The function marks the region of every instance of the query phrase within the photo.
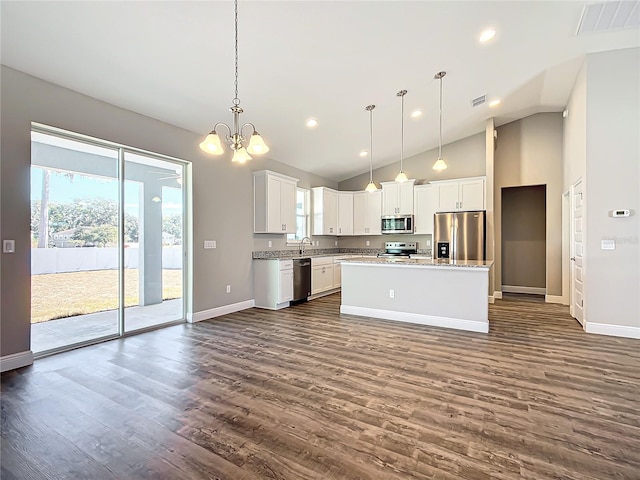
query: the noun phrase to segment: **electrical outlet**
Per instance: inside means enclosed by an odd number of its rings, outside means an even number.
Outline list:
[[[271,248],[272,246],[272,242],[270,239],[268,242],[268,247]]]
[[[395,298],[395,290],[391,289],[389,291],[389,298]]]
[[[426,240],[426,245],[427,247],[431,245],[431,240]]]
[[[337,239],[334,243],[334,244],[337,248],[338,245],[338,243]]]
[[[365,242],[366,246],[370,246],[370,241],[368,240]]]
[[[217,242],[214,240],[205,240],[204,243],[204,248],[207,249],[213,249],[217,248]]]
[[[231,285],[227,285],[226,288],[226,293],[231,293]]]

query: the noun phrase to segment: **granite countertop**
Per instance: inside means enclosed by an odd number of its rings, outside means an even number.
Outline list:
[[[482,269],[488,269],[493,265],[494,261],[466,260],[432,259],[420,258],[394,258],[384,257],[382,258],[358,257],[341,260],[341,263],[375,264],[380,265],[408,266],[435,267],[477,268]]]
[[[307,248],[304,254],[300,254],[299,249],[252,251],[252,259],[264,259],[268,260],[281,259],[292,259],[331,256],[356,255],[367,256],[371,256],[375,257],[378,253],[383,253],[385,249],[375,248],[330,248],[326,249],[318,248]],[[416,256],[423,257],[431,257],[431,249],[418,249]]]

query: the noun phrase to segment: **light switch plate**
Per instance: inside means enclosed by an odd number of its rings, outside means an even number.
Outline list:
[[[3,253],[15,253],[15,240],[3,240]]]
[[[611,239],[604,239],[602,240],[601,241],[601,249],[604,250],[615,250],[615,240]]]

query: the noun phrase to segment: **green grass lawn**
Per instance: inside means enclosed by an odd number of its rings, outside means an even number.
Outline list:
[[[118,270],[100,270],[90,271],[37,275],[32,275],[31,323],[37,323],[54,319],[86,314],[118,308]],[[163,299],[167,300],[182,297],[182,271],[163,269]],[[138,269],[125,269],[125,306],[133,306],[138,305]]]

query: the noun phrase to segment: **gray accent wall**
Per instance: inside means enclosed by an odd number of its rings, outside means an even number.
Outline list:
[[[199,149],[200,135],[100,101],[9,68],[1,66],[1,102],[0,225],[3,239],[16,239],[16,254],[0,254],[0,281],[1,291],[0,328],[2,332],[0,347],[0,356],[28,351],[30,347],[30,144],[31,121],[149,151],[178,158],[192,163],[193,195],[192,203],[193,239],[193,312],[200,312],[253,299],[252,254],[254,242],[261,243],[261,237],[254,239],[253,222],[252,170],[270,169],[301,179],[301,185],[315,186],[319,185],[338,186],[333,182],[298,170],[271,159],[256,159],[244,166],[231,164],[229,152],[220,157],[208,156]],[[203,250],[203,240],[217,240],[217,249]],[[212,118],[210,122],[231,121],[230,113],[228,118]],[[232,287],[230,295],[224,290],[229,283]],[[264,134],[268,132],[268,125],[263,125]]]
[[[494,207],[495,215],[495,284],[497,289],[503,284],[502,275],[502,234],[501,230],[502,220],[502,209],[501,188],[534,185],[546,185],[547,198],[546,207],[546,295],[562,296],[562,174],[563,170],[562,159],[563,125],[561,113],[543,113],[530,116],[497,128],[495,158]]]
[[[542,185],[502,188],[502,223],[501,227],[502,235],[502,285],[525,287],[546,288],[546,188]]]

